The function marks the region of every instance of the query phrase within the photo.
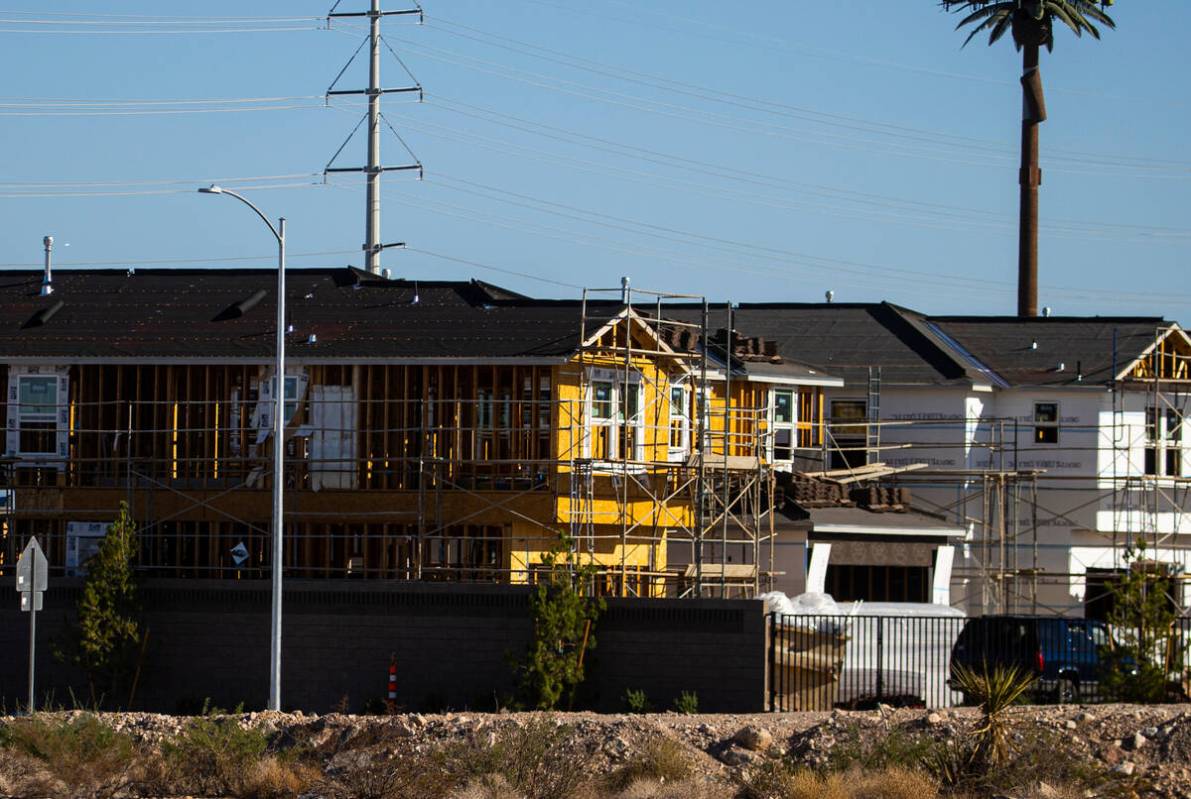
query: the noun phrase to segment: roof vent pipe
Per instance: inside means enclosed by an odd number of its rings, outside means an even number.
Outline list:
[[[627,276],[622,276],[621,280],[622,298],[622,304],[628,306],[630,301],[630,278]]]
[[[1047,306],[1042,309],[1042,316],[1047,318],[1051,316],[1052,312],[1052,308],[1049,306]]]
[[[44,272],[40,292],[40,296],[48,296],[53,293],[51,264],[53,241],[53,236],[46,236],[43,238],[44,252]]]
[[[829,304],[833,302],[834,298],[834,290],[827,290],[825,293],[826,302]]]

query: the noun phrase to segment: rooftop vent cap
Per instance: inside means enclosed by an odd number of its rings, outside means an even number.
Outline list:
[[[43,238],[44,252],[44,268],[43,279],[40,290],[40,296],[48,296],[53,293],[51,264],[52,256],[52,251],[54,240],[52,236],[46,236]]]
[[[1042,316],[1045,318],[1049,318],[1052,314],[1052,309],[1049,305],[1042,308]]]
[[[386,280],[390,280],[392,275],[391,269],[385,268],[381,270],[381,276]]]
[[[1030,345],[1030,349],[1033,350],[1037,350],[1038,348],[1038,344],[1036,340],[1032,340]]]
[[[307,336],[306,343],[310,345],[317,344],[318,340],[316,334],[312,333]]]
[[[825,293],[826,302],[829,304],[833,302],[834,298],[834,290],[827,290]]]
[[[1065,363],[1063,362],[1059,362],[1055,370],[1057,372],[1061,372],[1065,371]]]

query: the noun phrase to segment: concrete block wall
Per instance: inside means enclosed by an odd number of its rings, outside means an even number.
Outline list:
[[[515,687],[511,661],[525,651],[532,633],[526,589],[511,586],[292,580],[286,584],[283,639],[283,695],[286,706],[320,713],[342,706],[354,711],[384,697],[390,653],[397,655],[399,702],[410,709],[495,709],[498,697],[511,696]],[[603,710],[621,710],[626,688],[645,690],[656,709],[667,709],[682,690],[697,692],[702,710],[740,712],[763,709],[765,693],[764,616],[759,602],[744,600],[613,600],[596,627],[598,645],[587,662],[589,678],[580,695],[581,704]],[[195,710],[206,699],[221,707],[261,707],[267,694],[269,585],[262,581],[153,580],[141,589],[149,640],[134,707],[169,712]],[[39,696],[70,706],[69,686],[81,697],[86,694],[80,675],[51,656],[52,642],[64,640],[78,595],[78,582],[59,580],[46,595],[46,610],[39,614]],[[8,605],[0,607],[0,700],[11,707],[24,699],[28,617],[17,610],[15,590]]]

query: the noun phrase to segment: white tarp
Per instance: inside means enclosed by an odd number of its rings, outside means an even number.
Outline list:
[[[315,385],[311,390],[310,472],[312,489],[348,489],[356,486],[357,408],[353,386],[327,386]]]
[[[862,602],[836,603],[829,594],[809,593],[790,598],[778,591],[759,596],[769,612],[791,615],[786,624],[826,631],[841,630],[848,636],[836,702],[847,703],[875,700],[888,701],[919,701],[930,707],[948,707],[960,702],[960,696],[948,687],[951,651],[966,621],[965,613],[949,606],[924,603]]]

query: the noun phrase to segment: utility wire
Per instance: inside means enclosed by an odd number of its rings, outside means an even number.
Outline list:
[[[203,258],[132,259],[92,261],[56,261],[54,267],[115,266],[179,264],[228,263],[254,261],[275,261],[277,257],[276,252],[270,255]],[[337,250],[287,253],[287,258],[301,258],[322,257],[336,255],[351,255],[360,252],[356,250]],[[38,269],[42,266],[39,262],[0,263],[0,268],[11,269],[27,268]]]
[[[536,130],[447,107],[466,116],[525,131],[556,141],[583,146],[668,167],[748,185],[800,193],[859,205],[855,207],[786,199],[759,193],[754,188],[736,189],[678,178],[653,171],[634,169],[554,153],[430,122],[422,118],[401,117],[401,127],[468,144],[539,161],[545,160],[598,176],[618,175],[655,187],[663,186],[777,209],[806,211],[845,218],[883,221],[949,231],[959,225],[991,232],[1012,229],[1011,218],[986,211],[869,194],[813,184],[803,184],[680,157],[575,133],[575,140],[551,131],[569,132],[549,126]],[[1191,230],[1075,220],[1044,219],[1043,228],[1050,235],[1070,237],[1122,238],[1131,241],[1177,242],[1191,239]],[[431,100],[430,107],[444,107],[442,98]],[[593,142],[608,142],[608,147]]]

